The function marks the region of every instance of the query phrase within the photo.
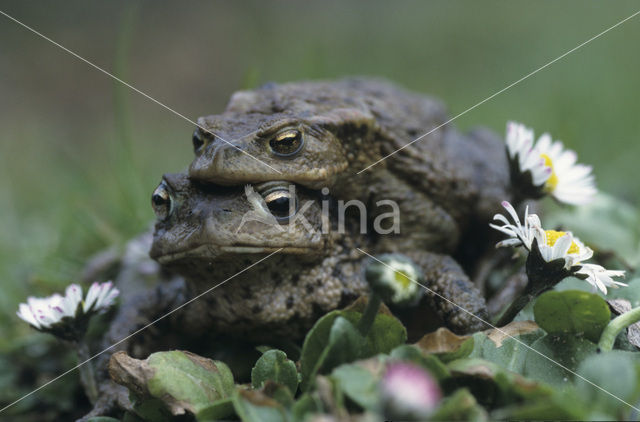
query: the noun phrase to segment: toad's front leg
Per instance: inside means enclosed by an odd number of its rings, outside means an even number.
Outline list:
[[[425,297],[421,303],[433,308],[442,319],[447,327],[458,334],[469,333],[490,328],[484,321],[488,321],[488,313],[485,300],[480,292],[469,279],[457,262],[450,256],[421,251],[414,251],[405,253],[423,271],[424,279]]]

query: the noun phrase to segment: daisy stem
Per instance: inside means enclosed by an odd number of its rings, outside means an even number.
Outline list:
[[[376,292],[372,292],[367,302],[367,305],[363,314],[358,323],[357,327],[360,333],[365,337],[366,337],[372,326],[379,309],[382,302],[381,298]]]
[[[623,329],[639,321],[640,321],[640,307],[637,307],[611,320],[602,333],[598,345],[601,351],[611,351],[616,337]]]
[[[517,315],[530,301],[534,299],[535,295],[525,293],[518,297],[507,309],[499,318],[495,325],[498,327],[504,326],[514,320]]]
[[[551,289],[562,280],[572,274],[569,270],[565,269],[565,263],[564,259],[558,259],[548,262],[544,259],[537,244],[537,240],[534,239],[525,265],[528,282],[524,290],[509,307],[498,320],[496,326],[503,326],[511,322],[522,309],[531,301],[544,292]]]
[[[81,381],[84,387],[88,397],[91,403],[94,404],[98,397],[98,391],[95,374],[93,363],[88,361],[91,357],[89,348],[87,342],[83,339],[76,342],[79,362],[79,369]]]

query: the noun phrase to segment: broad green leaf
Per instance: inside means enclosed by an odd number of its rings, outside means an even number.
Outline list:
[[[236,413],[243,422],[282,422],[287,420],[287,413],[280,403],[272,399],[257,391],[239,391],[233,398],[233,405]]]
[[[491,330],[489,336],[484,332],[474,334],[474,349],[468,357],[481,358],[497,364],[506,369],[520,374],[524,374],[524,362],[530,350],[530,345],[536,340],[544,335],[543,330],[539,330],[511,337],[497,337]],[[510,324],[504,328],[523,323],[519,321]],[[501,346],[495,345],[497,341]],[[510,328],[508,332],[512,332]]]
[[[380,398],[378,387],[378,383],[385,367],[384,362],[386,359],[381,356],[373,358],[353,364],[346,364],[335,368],[331,374],[331,378],[338,384],[341,391],[348,397],[364,409],[376,412],[380,410],[379,406]]]
[[[639,361],[636,353],[613,350],[615,351],[593,355],[588,357],[579,365],[577,373],[586,379],[576,378],[576,387],[579,393],[592,408],[612,414],[619,418],[630,415],[633,409],[624,402],[636,405],[639,398],[638,375],[636,367]]]
[[[589,356],[596,353],[597,349],[597,345],[583,338],[579,338],[571,335],[559,336],[546,335],[533,342],[531,346],[533,350],[529,350],[526,356],[524,366],[524,375],[528,378],[545,382],[557,388],[565,388],[571,386],[572,374],[564,368],[568,369],[575,372],[579,364]]]
[[[365,356],[366,342],[354,325],[341,315],[345,313],[341,311],[334,311],[319,320],[308,334],[304,344],[301,359],[302,390],[305,391],[311,384],[314,377],[322,371],[328,371],[342,363],[349,362]]]
[[[534,306],[534,316],[538,325],[550,334],[570,334],[582,336],[597,343],[603,330],[609,322],[611,317],[609,307],[604,299],[598,295],[576,290],[568,290],[563,292],[553,291],[547,292],[538,297]]]
[[[145,360],[133,359],[123,352],[117,352],[112,356],[109,366],[110,374],[114,380],[130,389],[139,398],[136,410],[138,414],[153,412],[157,406],[149,403],[149,398],[154,398],[164,403],[173,415],[179,415],[188,411],[195,414],[217,401],[231,396],[235,390],[233,377],[228,367],[224,363],[207,359],[188,352],[176,351],[154,353]]]
[[[251,372],[252,386],[257,389],[262,387],[267,380],[281,384],[289,388],[292,394],[296,393],[298,382],[298,375],[295,363],[288,359],[286,354],[280,350],[272,349],[265,352],[257,361]]]
[[[634,308],[640,306],[640,278],[635,278],[635,279],[628,281],[628,286],[610,290],[607,296],[609,298],[620,298],[627,299],[630,303],[631,307]]]
[[[301,421],[305,420],[305,416],[312,413],[318,413],[322,412],[323,406],[322,400],[315,396],[307,393],[305,393],[299,397],[299,398],[293,405],[291,408],[291,415],[293,421]]]
[[[293,394],[289,388],[283,385],[270,380],[267,380],[264,385],[259,391],[266,396],[274,400],[283,406],[288,409],[293,405],[294,401]]]
[[[316,374],[325,373],[341,364],[368,357],[380,353],[388,353],[395,347],[406,342],[406,330],[396,318],[380,313],[376,317],[372,326],[366,338],[362,337],[354,325],[362,318],[359,312],[338,310],[329,313],[316,322],[305,338],[301,355],[302,390],[306,391]]]
[[[148,359],[148,364],[156,373],[148,380],[147,385],[150,393],[155,397],[161,398],[165,401],[170,401],[195,413],[217,400],[230,396],[234,390],[233,376],[225,364],[196,356],[189,353],[176,351],[153,353]]]
[[[535,400],[549,396],[552,391],[550,387],[525,378],[494,363],[483,359],[475,358],[468,358],[454,361],[448,364],[452,377],[445,385],[452,386],[464,386],[470,389],[481,403],[490,403],[494,406],[503,406],[515,403],[520,403],[524,400]]]
[[[338,316],[342,314],[342,311],[337,310],[328,313],[319,319],[309,331],[304,341],[301,356],[301,367],[302,383],[301,387],[304,392],[310,382],[322,363],[321,360],[326,353],[326,349],[329,347],[328,342],[329,336],[333,323]]]
[[[129,411],[126,411],[124,415],[122,421],[123,422],[145,422],[144,420],[139,417],[134,413]],[[169,417],[171,416],[166,416]]]
[[[394,359],[408,361],[419,365],[428,370],[439,382],[450,376],[450,373],[448,369],[440,359],[434,355],[423,353],[416,345],[401,345],[390,352],[390,357]]]
[[[171,419],[172,415],[171,411],[167,407],[165,403],[160,399],[152,397],[139,398],[134,396],[132,403],[136,415],[146,422],[163,422]]]
[[[221,419],[228,418],[234,414],[233,401],[231,397],[228,397],[214,402],[208,406],[200,410],[196,415],[196,420],[199,422],[209,422],[216,421]]]
[[[442,403],[430,419],[437,421],[455,421],[459,420],[478,421],[486,421],[488,418],[486,411],[477,403],[475,398],[465,387],[457,390],[451,395],[443,399]]]
[[[535,400],[514,404],[510,406],[499,409],[491,413],[491,420],[588,420],[586,408],[585,404],[581,397],[575,394],[574,390],[562,390],[560,391],[554,391],[551,395]]]
[[[326,372],[343,363],[350,362],[363,357],[367,355],[367,349],[366,340],[349,320],[339,315],[334,321],[331,328],[328,341],[329,345],[328,352],[319,369]]]
[[[405,328],[399,320],[393,316],[381,312],[378,313],[370,330],[366,338],[368,346],[366,357],[381,353],[388,353],[393,349],[398,346],[405,343],[407,338],[407,333]],[[349,311],[345,311],[343,316],[353,324],[356,325],[362,315],[357,312]]]
[[[120,420],[115,418],[102,416],[97,416],[99,417],[93,417],[88,419],[86,422],[120,422]]]

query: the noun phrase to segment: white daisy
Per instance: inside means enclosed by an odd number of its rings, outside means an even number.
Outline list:
[[[535,198],[548,194],[561,202],[576,205],[580,205],[590,202],[597,192],[591,166],[576,163],[577,155],[573,150],[565,149],[561,141],[554,142],[549,134],[544,134],[534,143],[533,131],[521,124],[514,122],[508,122],[506,144],[514,185],[521,189],[528,195]],[[530,178],[526,177],[529,171]]]
[[[627,286],[627,284],[613,280],[612,277],[625,277],[625,271],[606,270],[604,267],[594,264],[583,264],[580,269],[576,272],[576,276],[581,278],[584,277],[585,281],[589,282],[593,287],[598,289],[605,294],[607,293],[607,287],[613,288],[617,288],[620,286]]]
[[[67,286],[64,297],[57,293],[45,298],[27,297],[27,303],[20,303],[17,315],[36,329],[56,333],[66,332],[67,325],[72,325],[75,319],[105,310],[111,306],[119,293],[118,289],[114,288],[111,282],[100,284],[94,283],[89,290],[86,298],[83,302],[82,288],[77,283]]]
[[[542,187],[552,174],[552,168],[546,166],[544,158],[534,149],[534,132],[525,126],[516,122],[508,122],[506,138],[507,150],[510,160],[516,160],[519,173],[531,172],[531,181],[535,187]]]
[[[542,259],[548,263],[560,259],[564,260],[564,268],[567,272],[567,276],[572,274],[585,280],[606,294],[606,286],[615,288],[625,283],[613,281],[611,277],[619,277],[624,276],[624,271],[612,271],[595,264],[581,264],[593,256],[593,250],[588,247],[570,232],[551,230],[544,230],[541,225],[539,217],[535,214],[528,214],[528,208],[525,212],[525,224],[521,223],[515,210],[510,203],[505,200],[502,204],[514,222],[512,223],[504,216],[500,214],[495,214],[494,219],[503,222],[502,226],[490,224],[491,227],[509,236],[509,238],[498,243],[496,247],[513,246],[524,246],[530,253],[535,244]]]
[[[502,205],[507,211],[513,220],[514,224],[511,224],[507,218],[501,214],[494,215],[493,219],[503,223],[504,225],[488,224],[493,228],[509,236],[509,238],[499,242],[496,246],[498,247],[515,246],[525,246],[526,250],[530,250],[533,237],[533,230],[532,232],[530,217],[538,217],[534,214],[528,215],[528,205],[525,210],[524,225],[520,223],[520,220],[513,206],[508,201],[503,201]]]
[[[66,317],[74,317],[82,298],[82,294],[81,287],[76,284],[72,284],[66,288],[66,293],[64,297],[59,294],[55,294],[46,298],[41,298],[29,297],[26,304],[21,302],[17,314],[19,317],[38,329],[44,329],[56,324]]]
[[[118,289],[114,287],[112,282],[109,281],[105,283],[101,283],[94,282],[91,286],[88,292],[85,300],[83,304],[83,311],[86,313],[92,310],[99,311],[104,310],[112,306],[119,293]]]
[[[534,237],[537,241],[538,248],[544,260],[548,262],[558,259],[565,259],[565,268],[569,269],[582,261],[589,259],[593,256],[593,251],[587,247],[576,237],[571,232],[567,232],[552,230],[545,230],[538,224],[533,223],[532,226]]]

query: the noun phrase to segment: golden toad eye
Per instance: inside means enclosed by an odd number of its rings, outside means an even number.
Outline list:
[[[279,134],[269,141],[271,149],[275,155],[282,157],[289,157],[295,155],[301,150],[304,143],[301,132],[297,130],[288,130]]]
[[[297,212],[297,202],[296,198],[291,196],[289,190],[280,189],[271,192],[265,195],[264,199],[270,212],[280,221],[287,221]]]
[[[151,199],[152,207],[157,218],[161,220],[168,218],[171,214],[173,207],[173,201],[170,193],[164,181],[160,183],[160,184],[153,193]]]

